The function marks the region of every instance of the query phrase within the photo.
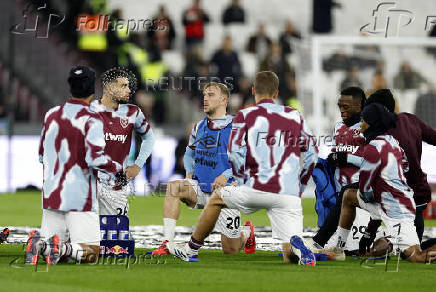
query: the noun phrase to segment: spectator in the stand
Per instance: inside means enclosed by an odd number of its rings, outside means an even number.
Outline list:
[[[233,49],[232,40],[231,36],[227,35],[223,38],[222,48],[215,52],[211,60],[211,64],[213,69],[213,73],[221,80],[219,82],[227,83],[231,83],[233,85],[233,89],[229,88],[232,93],[238,92],[238,79],[241,74],[241,64],[239,60],[238,53]],[[225,81],[228,80],[228,82]]]
[[[59,35],[69,42],[72,45],[76,45],[78,38],[78,33],[76,29],[77,16],[84,11],[84,8],[86,4],[86,0],[78,0],[74,1],[66,1],[64,5],[66,6],[65,20],[63,22],[58,28],[63,31]]]
[[[145,117],[148,121],[152,121],[153,120],[152,109],[154,104],[154,100],[153,96],[145,92],[145,90],[141,89],[142,90],[138,90],[134,96],[134,99],[133,103],[139,106]]]
[[[204,60],[202,56],[202,51],[200,47],[197,47],[185,53],[185,67],[183,71],[183,75],[186,76],[194,76],[198,71],[198,67],[202,62],[203,64]]]
[[[260,64],[259,71],[272,71],[276,73],[280,81],[279,84],[279,98],[282,104],[285,104],[287,99],[296,94],[291,92],[290,83],[289,85],[290,76],[294,74],[294,70],[293,69],[282,53],[280,44],[276,43],[272,43],[270,47],[270,53],[263,59]]]
[[[197,70],[194,76],[195,78],[193,82],[191,84],[191,95],[195,100],[199,106],[203,106],[203,100],[204,96],[203,91],[203,84],[207,82],[206,80],[211,80],[212,75],[211,77],[209,66],[210,67],[209,63],[205,61],[201,61],[198,65],[196,69]],[[188,89],[189,91],[189,86]]]
[[[313,23],[313,27],[312,28],[314,33],[330,33],[333,27],[332,24],[332,8],[340,8],[341,6],[340,4],[335,2],[332,0],[313,0],[313,15],[312,19]]]
[[[196,45],[201,45],[203,42],[205,33],[204,32],[204,26],[210,21],[209,17],[206,13],[201,6],[200,0],[194,0],[191,7],[184,11],[182,19],[183,24],[185,27],[185,37],[187,49],[189,49]]]
[[[109,68],[114,67],[117,63],[117,56],[112,49],[110,41],[113,37],[114,32],[112,21],[107,25],[113,29],[105,29],[105,27],[101,25],[95,27],[95,23],[101,20],[101,15],[108,15],[109,10],[105,1],[87,1],[84,7],[83,13],[80,18],[76,19],[76,27],[78,36],[77,43],[77,49],[87,56],[89,62],[99,71],[104,71]],[[120,27],[116,27],[117,31]]]
[[[237,23],[242,24],[245,22],[245,12],[241,5],[240,4],[240,0],[232,0],[232,2],[224,11],[222,17],[222,22],[224,25],[228,25],[233,23]]]
[[[368,96],[369,96],[376,91],[381,89],[385,89],[388,88],[387,82],[382,69],[380,68],[376,70],[371,80],[371,89],[370,89],[365,92],[367,97]],[[395,112],[398,112],[398,103],[396,103],[396,108]]]
[[[157,14],[153,18],[152,23],[153,25],[147,28],[147,36],[150,42],[161,51],[168,50],[173,48],[173,43],[176,35],[174,25],[167,12],[164,5],[161,5]]]
[[[388,88],[386,79],[382,70],[376,70],[375,74],[373,75],[372,82],[372,90],[375,91],[382,89]]]
[[[272,42],[270,38],[266,35],[265,30],[264,24],[260,23],[258,27],[258,29],[255,34],[250,37],[248,43],[245,50],[251,53],[257,54],[258,57],[261,61],[267,55],[269,48]]]
[[[359,69],[357,66],[353,66],[347,73],[347,74],[344,80],[342,81],[340,86],[341,90],[350,87],[362,87],[362,83],[359,77]]]
[[[339,50],[334,53],[327,59],[323,60],[323,70],[327,72],[338,71],[346,70],[351,67],[351,58],[345,54],[345,52],[341,50]]]
[[[199,77],[209,77],[209,64],[203,60],[201,48],[196,46],[193,50],[187,52],[185,56],[185,66],[181,76],[186,77],[182,79],[183,86],[182,87],[185,94],[191,98],[195,99],[200,105],[200,100],[202,103],[203,97],[202,92],[197,83]]]
[[[377,45],[363,44],[353,45],[353,55],[352,60],[353,64],[357,65],[361,69],[369,67],[376,68],[383,59],[381,53],[380,47]],[[360,37],[367,37],[370,35],[366,32],[360,32]]]
[[[428,92],[418,97],[416,102],[415,113],[422,121],[426,123],[433,128],[436,128],[436,118],[435,114],[436,110],[436,85],[432,84],[434,85],[430,85]]]
[[[296,39],[301,39],[301,34],[297,31],[296,31],[295,27],[292,22],[289,19],[285,24],[285,31],[281,34],[279,38],[279,42],[282,48],[282,52],[286,55],[292,53],[292,44],[295,40]]]
[[[411,65],[407,62],[403,62],[400,67],[400,70],[394,78],[394,88],[399,90],[418,89],[421,84],[426,82],[425,78],[418,72],[414,71],[411,67]]]
[[[239,93],[238,93],[242,100],[242,103],[241,108],[245,108],[246,107],[255,105],[255,100],[251,90],[252,86],[252,82],[247,78],[242,76],[239,80]]]

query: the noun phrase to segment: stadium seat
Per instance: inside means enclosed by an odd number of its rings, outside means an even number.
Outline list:
[[[181,73],[183,70],[185,65],[185,61],[183,55],[180,51],[173,50],[171,51],[167,51],[163,52],[162,57],[164,62],[168,67],[171,72],[176,73]]]
[[[249,78],[253,78],[258,68],[258,62],[257,58],[254,54],[243,52],[239,53],[239,58],[242,65],[242,70],[245,75]]]

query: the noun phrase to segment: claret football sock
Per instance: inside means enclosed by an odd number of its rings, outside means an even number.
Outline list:
[[[195,240],[191,235],[191,238],[187,245],[189,248],[190,249],[194,251],[198,251],[204,244],[204,242],[202,242]]]

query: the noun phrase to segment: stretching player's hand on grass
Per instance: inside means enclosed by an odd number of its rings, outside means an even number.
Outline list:
[[[133,180],[139,173],[141,169],[140,167],[135,164],[133,164],[133,165],[126,168],[125,173],[128,179]]]
[[[227,178],[223,175],[221,175],[217,177],[214,181],[212,185],[212,189],[214,190],[218,188],[222,188],[222,187],[226,186],[227,182]]]

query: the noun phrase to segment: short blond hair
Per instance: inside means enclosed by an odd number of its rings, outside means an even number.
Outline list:
[[[216,82],[208,82],[210,83],[206,83],[203,88],[203,91],[210,87],[212,87],[214,86],[220,89],[221,93],[227,97],[225,98],[229,99],[230,95],[230,92],[228,88],[225,84]]]

